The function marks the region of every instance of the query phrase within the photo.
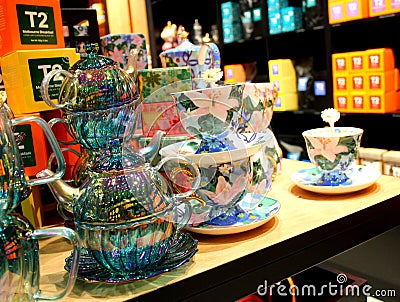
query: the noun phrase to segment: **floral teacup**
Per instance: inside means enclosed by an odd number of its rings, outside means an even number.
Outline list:
[[[318,128],[304,131],[302,134],[305,140],[309,158],[312,163],[317,166],[321,174],[317,185],[334,186],[344,184],[349,181],[348,175],[351,171],[351,167],[356,161],[358,157],[361,139],[363,133],[363,129],[351,127],[328,127],[324,128]]]
[[[232,125],[237,124],[238,114],[240,109],[243,90],[245,84],[243,84],[224,85],[208,88],[171,93],[177,107],[182,125],[189,134],[202,140],[202,141],[196,153],[204,153],[224,151],[234,148],[226,137],[233,131]]]
[[[273,108],[277,98],[277,87],[272,83],[245,83],[242,99],[242,106],[239,115],[238,124],[234,126],[237,133],[257,133],[264,132],[269,128],[273,113]]]
[[[192,214],[187,224],[191,226],[196,226],[205,221],[209,222],[217,217],[228,217],[227,213],[235,208],[247,193],[262,194],[266,194],[270,190],[271,184],[271,176],[273,168],[267,158],[268,154],[266,149],[273,145],[273,137],[270,132],[263,134],[258,134],[256,138],[250,143],[242,141],[241,147],[234,150],[210,153],[195,154],[195,152],[201,142],[198,140],[188,140],[170,145],[160,149],[160,154],[162,158],[173,154],[182,154],[189,158],[199,167],[201,178],[200,185],[196,192],[186,198],[190,203],[192,207]],[[172,185],[177,192],[183,191],[191,187],[190,182],[192,175],[184,166],[176,170],[175,174],[165,178],[174,179]],[[250,199],[249,207],[257,204],[257,200]],[[234,134],[229,138],[233,139]]]

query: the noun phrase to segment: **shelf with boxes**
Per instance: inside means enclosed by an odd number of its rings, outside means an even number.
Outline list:
[[[311,61],[311,72],[316,81],[324,82],[326,90],[326,96],[316,95],[313,90],[306,92],[310,100],[304,101],[304,93],[299,93],[299,109],[313,109],[318,111],[324,108],[333,107],[334,101],[333,95],[335,86],[335,80],[332,71],[333,66],[332,55],[337,53],[359,51],[366,51],[372,49],[390,48],[393,52],[395,64],[392,70],[387,70],[386,74],[382,76],[381,88],[376,88],[377,95],[371,95],[373,105],[370,111],[365,111],[378,113],[393,112],[397,110],[393,103],[397,103],[397,98],[395,93],[396,85],[390,88],[390,83],[396,83],[395,74],[392,78],[388,73],[396,73],[397,63],[400,59],[400,42],[392,37],[396,25],[400,23],[400,18],[398,10],[387,10],[378,14],[371,11],[365,12],[367,7],[370,11],[376,3],[356,0],[340,1],[306,1],[306,7],[315,4],[313,14],[304,12],[302,28],[294,28],[290,32],[275,31],[271,32],[271,20],[267,19],[266,26],[262,38],[256,43],[250,40],[240,40],[240,44],[226,43],[221,46],[221,54],[223,63],[234,64],[240,64],[244,61],[256,61],[258,68],[264,73],[269,60],[280,59],[292,59],[297,70],[297,66],[303,67],[304,62]],[[340,21],[329,18],[329,11],[332,3],[343,5],[344,12],[349,15]],[[296,3],[292,4],[287,1],[272,1],[267,1],[265,8],[267,17],[270,12],[276,10],[275,5],[281,5],[285,10],[289,6],[296,7]],[[257,79],[269,80],[269,74],[262,76],[258,75]],[[349,110],[341,110],[345,112],[363,111],[353,107]],[[350,8],[356,9],[359,14],[349,12]],[[244,48],[242,56],[236,55]],[[315,23],[310,22],[313,15]],[[355,96],[357,102],[359,102],[359,96]],[[222,6],[226,1],[220,1]],[[346,91],[346,97],[350,94]],[[390,6],[388,1],[386,6]]]
[[[242,37],[228,43],[224,40],[221,46],[221,56],[223,65],[227,64],[231,65],[255,62],[257,67],[257,75],[254,80],[256,82],[271,81],[271,75],[268,69],[269,60],[288,59],[293,61],[297,77],[307,78],[310,82],[304,91],[299,91],[298,101],[300,109],[321,109],[332,103],[330,76],[330,59],[329,46],[327,42],[328,31],[326,1],[298,1],[294,0],[284,1],[268,0],[270,1],[255,1],[263,11],[262,15],[264,19],[258,23],[263,25],[262,30],[258,29],[257,36],[247,39]],[[217,7],[230,7],[232,16],[242,16],[244,12],[237,11],[243,1],[218,1]],[[272,28],[271,17],[274,13],[280,15],[279,22],[279,27]],[[227,20],[232,20],[221,13],[221,30],[226,27]],[[318,91],[324,93],[316,94],[314,88],[315,83],[323,84],[323,89]],[[278,110],[294,110],[293,105],[284,106]],[[238,22],[230,24],[239,24],[240,19]],[[309,74],[304,76],[304,71]]]

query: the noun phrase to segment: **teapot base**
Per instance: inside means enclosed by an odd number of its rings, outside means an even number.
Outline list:
[[[175,241],[171,246],[162,261],[152,266],[145,270],[136,271],[131,273],[118,273],[109,271],[99,264],[95,260],[87,249],[82,249],[78,268],[77,278],[84,281],[92,283],[108,283],[119,284],[131,282],[136,280],[147,279],[180,267],[191,259],[197,251],[197,240],[193,239],[189,233],[180,233]],[[72,255],[65,259],[65,264],[64,268],[68,271],[70,271],[72,260]]]

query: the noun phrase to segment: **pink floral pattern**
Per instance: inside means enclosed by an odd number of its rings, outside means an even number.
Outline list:
[[[229,98],[232,88],[231,86],[221,86],[216,89],[203,89],[201,92],[196,90],[185,92],[185,95],[199,108],[192,111],[190,113],[191,116],[201,116],[206,114],[210,114],[225,122],[228,114],[228,110],[239,106],[238,100],[234,98]]]
[[[244,190],[246,186],[245,175],[242,174],[236,178],[232,185],[227,182],[223,176],[219,176],[215,192],[210,191],[201,189],[199,192],[203,193],[213,201],[218,204],[222,205],[226,205],[230,203],[238,194]]]
[[[319,137],[321,138],[307,137],[314,148],[310,148],[309,151],[310,156],[314,158],[315,156],[320,155],[324,156],[327,159],[331,162],[334,162],[337,154],[340,153],[344,152],[348,152],[348,148],[347,146],[339,145],[338,144],[340,138],[338,137]]]
[[[118,49],[116,45],[114,48],[114,51],[111,53],[110,51],[110,58],[115,61],[123,64],[125,63],[124,56],[123,58],[124,51],[123,49],[119,50]]]

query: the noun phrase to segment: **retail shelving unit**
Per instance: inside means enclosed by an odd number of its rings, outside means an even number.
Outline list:
[[[305,103],[301,103],[298,111],[275,112],[272,122],[272,127],[278,138],[290,144],[295,144],[305,148],[301,132],[307,129],[325,126],[318,114],[324,108],[333,107],[332,54],[337,53],[363,50],[377,48],[389,48],[393,49],[396,67],[400,67],[400,40],[394,38],[396,29],[400,24],[400,14],[393,14],[356,20],[332,25],[328,23],[328,14],[327,1],[322,1],[321,5],[324,17],[322,24],[316,27],[277,34],[269,35],[267,19],[262,22],[266,29],[263,35],[255,36],[248,40],[242,40],[227,44],[220,44],[223,64],[237,64],[251,62],[257,62],[258,72],[257,79],[261,81],[268,80],[268,60],[277,59],[291,59],[296,63],[312,59],[314,79],[326,79],[326,96],[315,96]],[[399,113],[372,114],[356,113],[343,113],[339,125],[360,127],[365,130],[361,146],[396,150],[400,150],[400,142],[393,140],[389,133],[400,131]],[[255,1],[264,11],[264,18],[268,9],[265,1]],[[227,0],[218,0],[218,12],[216,16],[220,16],[220,4]],[[221,22],[218,18],[220,30],[222,30]]]
[[[268,72],[268,60],[288,58],[298,63],[312,59],[312,72],[315,79],[324,79],[326,83],[326,96],[315,96],[301,103],[298,111],[275,112],[272,122],[272,127],[277,136],[288,143],[297,143],[304,148],[300,130],[326,126],[319,117],[319,113],[323,108],[333,107],[332,61],[331,56],[335,53],[364,50],[374,48],[392,48],[394,52],[396,67],[400,67],[400,40],[395,38],[396,30],[400,24],[400,14],[393,14],[345,22],[331,25],[328,21],[328,9],[326,0],[322,1],[321,5],[324,19],[321,24],[315,27],[271,35],[269,33],[267,14],[267,1],[255,0],[252,5],[262,8],[263,18],[257,26],[266,30],[259,31],[249,39],[243,39],[232,43],[222,44],[222,34],[220,45],[222,65],[256,62],[258,71],[255,81],[269,81]],[[395,113],[377,114],[343,113],[340,125],[361,127],[365,130],[361,146],[396,150],[400,150],[400,142],[396,142],[388,133],[400,131],[399,114]],[[153,1],[148,0],[148,6],[157,12],[153,20],[149,20],[149,28],[155,24],[161,24],[169,18],[177,23],[184,22],[190,26],[187,20],[192,20],[208,10],[207,18],[200,18],[206,27],[216,23],[220,33],[222,33],[221,4],[228,0],[206,0],[195,10],[177,5],[178,0],[168,2],[171,10],[163,10],[164,19],[160,19],[160,5],[168,1],[163,0]],[[155,29],[153,37],[158,33]],[[185,14],[180,13],[184,10]]]

